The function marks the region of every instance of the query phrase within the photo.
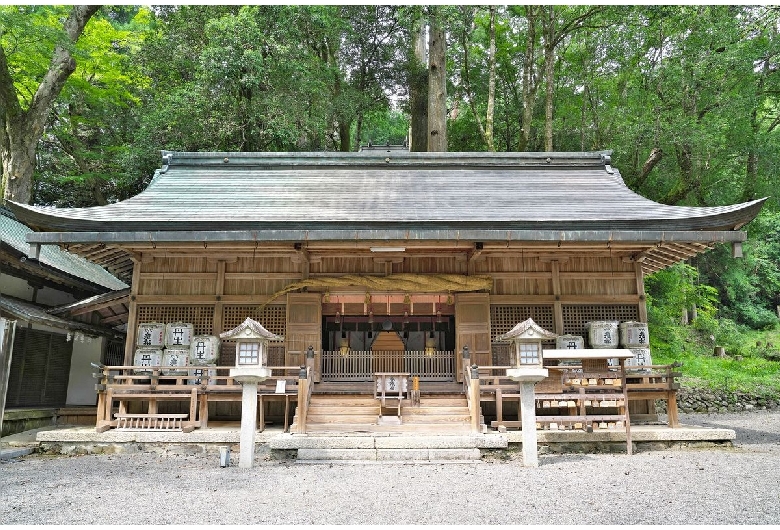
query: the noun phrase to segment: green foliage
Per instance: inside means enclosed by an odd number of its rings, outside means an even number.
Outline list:
[[[382,145],[386,144],[401,145],[405,142],[408,134],[409,124],[408,117],[399,111],[367,111],[364,117],[360,145],[366,145],[370,142],[374,145]]]
[[[730,356],[723,358],[700,354],[690,351],[685,351],[672,355],[665,353],[653,353],[653,362],[659,364],[682,363],[681,371],[687,387],[701,387],[725,390],[729,392],[739,391],[758,395],[777,396],[780,392],[780,362],[758,356]]]
[[[750,239],[743,244],[743,258],[737,259],[731,258],[728,248],[723,247],[715,249],[697,258],[698,267],[706,272],[702,279],[719,289],[722,315],[755,329],[769,328],[778,323],[776,308],[780,303],[780,213],[766,208],[747,228]]]

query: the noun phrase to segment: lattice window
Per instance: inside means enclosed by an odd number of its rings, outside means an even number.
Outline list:
[[[119,366],[124,365],[125,346],[123,342],[114,340],[112,340],[107,343],[103,356],[102,363],[108,366]]]
[[[238,358],[238,364],[243,365],[255,365],[259,364],[259,349],[260,345],[257,343],[251,343],[243,342],[239,343]]]
[[[286,333],[286,305],[267,305],[261,312],[260,305],[227,305],[223,307],[223,330],[227,331],[235,328],[243,322],[248,317],[258,322],[270,332],[284,337]],[[273,342],[269,344],[267,361],[269,366],[284,366],[284,348],[282,344]],[[225,366],[235,365],[236,355],[235,345],[233,341],[222,341],[219,364]]]
[[[587,336],[587,332],[585,328],[586,322],[615,321],[621,322],[632,321],[638,321],[638,305],[564,305],[562,308],[564,329],[563,334],[569,334]]]
[[[150,322],[169,323],[181,322],[186,323],[192,323],[195,335],[213,335],[213,324],[214,310],[213,306],[201,305],[144,305],[138,307],[137,318],[138,323]]]
[[[512,329],[515,325],[530,318],[539,326],[550,331],[554,331],[553,306],[531,305],[491,305],[491,339],[494,343],[497,337],[506,333]]]
[[[258,322],[266,329],[270,332],[284,337],[286,331],[286,305],[271,305],[267,306],[260,312],[260,305],[244,306],[229,306],[225,305],[223,309],[223,330],[225,331],[234,329],[243,322],[248,317]]]

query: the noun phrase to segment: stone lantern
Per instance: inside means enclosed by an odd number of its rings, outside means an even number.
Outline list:
[[[517,324],[513,329],[497,339],[504,341],[512,341],[514,348],[511,364],[512,368],[507,369],[507,376],[511,379],[520,383],[523,461],[525,467],[538,467],[534,385],[548,376],[548,370],[543,367],[543,358],[542,339],[555,339],[557,335],[538,326],[531,318],[525,321]]]
[[[542,339],[555,339],[557,335],[542,328],[529,318],[529,319],[516,325],[512,330],[496,339],[500,341],[511,341],[514,347],[511,359],[512,368],[507,370],[507,376],[518,381],[526,380],[537,382],[547,377],[548,371],[543,368],[543,358]]]
[[[283,338],[268,331],[258,322],[248,318],[244,322],[234,329],[220,334],[220,338],[224,340],[234,340],[236,344],[236,359],[234,368],[230,368],[230,376],[242,385],[242,406],[239,467],[247,468],[252,467],[254,455],[255,437],[257,426],[257,384],[271,376],[271,370],[267,367],[268,345],[269,340],[283,340]]]
[[[230,377],[242,383],[253,381],[259,382],[268,378],[272,372],[267,368],[268,348],[268,342],[272,340],[277,341],[283,340],[283,338],[268,331],[258,322],[248,318],[244,322],[234,329],[220,334],[221,340],[232,340],[236,342],[236,358],[234,367],[230,371]]]

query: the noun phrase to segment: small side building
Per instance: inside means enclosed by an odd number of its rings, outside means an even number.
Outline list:
[[[0,209],[0,316],[17,322],[7,383],[3,435],[52,422],[67,407],[95,407],[97,397],[91,372],[91,364],[122,359],[116,354],[124,351],[126,312],[129,286],[97,265],[54,246],[43,249],[37,257],[28,256],[29,245],[25,239],[33,230],[14,219],[9,211]],[[104,319],[90,304],[100,300],[100,310],[107,314]],[[72,306],[80,309],[71,311]]]

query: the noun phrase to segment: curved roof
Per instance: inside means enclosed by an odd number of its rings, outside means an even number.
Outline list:
[[[129,286],[111,274],[101,267],[77,255],[65,251],[55,246],[47,246],[41,249],[38,262],[69,275],[79,278],[113,291],[124,289]],[[28,252],[29,246],[26,240],[27,235],[34,231],[30,228],[0,212],[0,241],[9,245],[24,255]]]
[[[575,153],[415,153],[375,150],[356,153],[192,153],[164,152],[164,164],[146,190],[136,196],[119,203],[96,207],[67,209],[11,204],[18,218],[31,225],[47,231],[145,231],[421,229],[560,230],[737,230],[756,216],[765,199],[730,206],[692,207],[662,205],[636,194],[626,186],[618,171],[609,165],[609,152]]]
[[[336,248],[346,240],[374,253],[374,243],[393,246],[376,250],[387,252],[407,245],[422,247],[428,242],[446,243],[459,252],[472,248],[476,254],[521,248],[525,244],[566,252],[578,252],[572,248],[620,248],[626,257],[640,262],[646,274],[705,251],[716,243],[745,241],[747,235],[739,229],[757,215],[766,199],[726,206],[706,207],[667,206],[633,193],[610,163],[610,152],[542,153],[410,153],[391,148],[349,153],[213,153],[163,152],[163,164],[145,191],[117,204],[88,208],[62,209],[9,203],[17,218],[40,231],[26,235],[32,246],[60,245],[103,266],[126,281],[131,279],[133,263],[147,249],[195,245],[212,248],[256,248],[262,243],[273,249]]]

